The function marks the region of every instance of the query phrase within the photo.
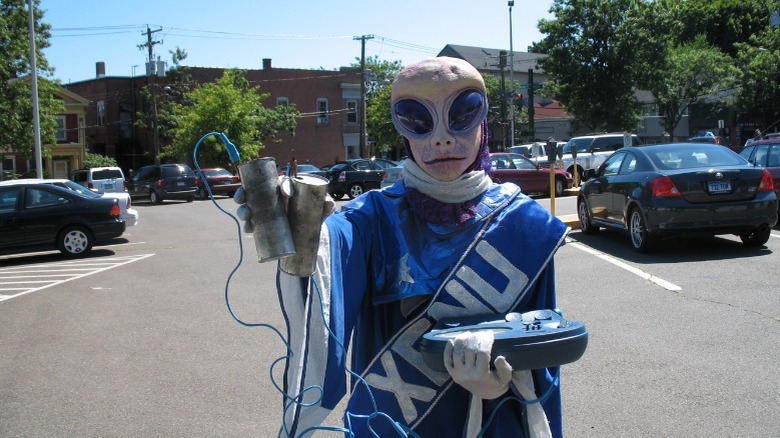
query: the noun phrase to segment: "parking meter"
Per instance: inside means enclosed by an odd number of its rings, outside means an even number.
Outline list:
[[[546,145],[546,151],[548,156],[548,160],[552,169],[555,163],[558,158],[557,143],[553,138],[549,138]]]
[[[550,182],[549,189],[550,187],[550,212],[555,216],[555,177],[556,161],[559,157],[559,151],[558,153],[557,143],[551,136],[547,141],[546,147],[550,166],[549,168]]]
[[[573,143],[571,149],[571,153],[573,164],[574,187],[579,187],[579,170],[578,172],[579,167],[578,167],[576,159],[577,159],[577,145]]]

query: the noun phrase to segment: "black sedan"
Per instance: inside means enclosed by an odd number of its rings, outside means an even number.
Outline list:
[[[20,252],[37,247],[55,247],[67,256],[80,256],[90,251],[94,243],[111,239],[121,236],[125,230],[125,222],[120,219],[120,208],[115,198],[89,197],[55,185],[30,183],[5,186],[0,187],[0,252],[7,253]]]
[[[489,175],[493,181],[500,183],[505,182],[512,182],[519,186],[525,194],[537,193],[550,194],[551,181],[549,168],[545,168],[518,153],[491,153],[491,168]],[[562,169],[555,169],[554,184],[556,196],[562,196],[565,190],[571,188],[573,184],[573,176]]]
[[[586,234],[596,233],[601,227],[626,231],[635,250],[645,252],[655,247],[658,241],[671,236],[710,236],[726,234],[738,235],[746,246],[762,246],[769,240],[771,229],[778,221],[778,201],[771,174],[765,169],[755,167],[736,153],[721,145],[702,143],[679,143],[623,148],[611,155],[582,187],[577,203],[581,231]]]
[[[329,194],[335,199],[339,200],[346,194],[351,199],[361,195],[366,191],[379,188],[383,177],[384,170],[388,168],[394,167],[398,164],[392,161],[378,158],[370,159],[354,159],[335,164],[326,171],[325,177],[329,180],[328,189]]]

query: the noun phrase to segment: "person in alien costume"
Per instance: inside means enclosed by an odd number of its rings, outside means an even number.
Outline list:
[[[321,424],[351,387],[343,426],[356,436],[489,437],[538,437],[562,435],[560,392],[556,368],[527,371],[513,370],[502,356],[489,363],[493,336],[491,331],[467,333],[454,338],[443,352],[447,372],[435,372],[425,365],[418,348],[420,339],[439,319],[556,308],[553,255],[564,241],[568,228],[512,184],[494,184],[487,174],[490,166],[486,119],[488,104],[484,82],[478,71],[462,59],[440,57],[410,65],[400,72],[392,86],[391,115],[408,155],[400,182],[383,190],[367,192],[326,217],[322,226],[316,271],[310,278],[293,277],[279,270],[277,284],[292,354],[285,366],[285,410],[281,436],[297,436]],[[241,205],[238,216],[245,220],[252,215]]]

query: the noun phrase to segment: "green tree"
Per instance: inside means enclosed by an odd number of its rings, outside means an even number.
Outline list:
[[[717,48],[708,44],[703,34],[691,42],[670,48],[665,59],[666,67],[663,72],[649,89],[655,97],[664,123],[664,129],[671,133],[677,125],[690,106],[704,101],[713,96],[723,96],[722,92],[732,86],[737,72],[729,57]]]
[[[4,0],[0,5],[0,115],[0,148],[8,148],[29,159],[35,156],[32,103],[30,48],[28,23],[29,15],[25,0]],[[38,94],[39,98],[40,136],[42,144],[56,144],[56,114],[64,111],[64,105],[60,99],[55,98],[54,93],[58,87],[58,82],[47,79],[53,72],[41,50],[49,46],[50,24],[42,23],[43,13],[38,7],[40,0],[34,0],[34,21]],[[48,156],[48,151],[44,147],[43,154]]]
[[[88,169],[99,167],[116,167],[118,162],[112,157],[108,157],[104,155],[92,153],[87,152],[85,158],[84,167]]]
[[[366,58],[366,87],[367,103],[372,99],[386,87],[391,85],[397,75],[403,68],[401,61],[391,61],[381,60],[376,56]],[[360,69],[361,65],[360,58],[356,58],[356,61],[350,67]]]
[[[749,119],[759,123],[762,130],[777,128],[780,123],[780,28],[768,28],[764,33],[757,35],[748,42],[739,45],[739,51],[738,64],[744,67],[739,70],[739,85],[736,89],[736,105],[739,112],[747,115]]]
[[[395,130],[390,117],[390,96],[392,83],[397,75],[403,68],[400,61],[391,61],[381,60],[376,56],[366,58],[366,125],[368,136],[375,146],[375,150],[380,153],[385,153],[391,157],[400,157],[403,153],[402,138]],[[350,67],[360,69],[361,65],[359,57]]]
[[[294,135],[297,124],[298,110],[293,106],[278,106],[272,109],[264,107],[262,103],[268,98],[269,93],[261,93],[259,87],[250,87],[243,70],[229,69],[214,83],[201,84],[185,96],[193,105],[173,104],[174,113],[177,123],[173,131],[174,138],[171,144],[164,147],[160,159],[173,159],[180,162],[191,163],[194,145],[208,132],[224,132],[238,148],[243,160],[249,160],[258,157],[260,151],[264,146],[263,141],[275,141],[279,132],[287,131]],[[197,156],[198,164],[202,167],[214,166],[229,167],[230,162],[226,151],[221,142],[212,136],[203,141]]]
[[[561,102],[565,109],[576,116],[583,124],[593,130],[623,131],[635,129],[640,119],[640,107],[634,95],[637,83],[641,80],[641,70],[652,53],[646,52],[647,43],[640,39],[649,35],[639,33],[643,30],[634,25],[635,19],[643,14],[649,3],[641,0],[555,0],[551,10],[555,18],[539,21],[539,30],[547,36],[531,47],[531,51],[549,55],[538,61],[544,71],[552,77],[544,87],[551,97]]]
[[[392,122],[390,110],[391,85],[386,85],[375,90],[373,98],[368,102],[366,112],[368,130],[378,152],[386,152],[388,157],[400,158],[403,154],[403,141],[401,136],[396,130]]]

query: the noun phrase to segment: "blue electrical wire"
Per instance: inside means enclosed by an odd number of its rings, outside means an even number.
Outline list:
[[[289,409],[296,405],[302,407],[315,406],[321,402],[323,395],[323,388],[318,385],[312,385],[302,389],[295,397],[289,396],[276,381],[274,377],[274,370],[277,364],[292,358],[293,354],[287,341],[282,333],[272,325],[264,323],[247,323],[237,316],[230,303],[229,294],[229,288],[231,280],[243,261],[244,254],[240,222],[235,216],[220,206],[216,201],[197,160],[197,152],[203,141],[210,136],[217,136],[223,143],[228,152],[231,162],[235,164],[240,160],[240,155],[236,147],[223,132],[210,132],[201,137],[193,149],[193,161],[197,174],[203,180],[210,199],[216,208],[232,219],[236,226],[239,246],[239,258],[226,279],[224,290],[224,295],[227,309],[232,318],[240,324],[247,327],[261,327],[270,329],[279,337],[286,349],[287,353],[273,361],[269,370],[269,379],[274,387],[288,401],[284,406],[282,421],[284,432],[290,437],[286,422],[284,420]],[[302,438],[307,433],[319,430],[344,433],[351,437],[355,436],[351,426],[351,419],[365,418],[370,433],[377,438],[381,438],[371,426],[371,421],[378,418],[383,418],[390,422],[399,437],[408,438],[422,438],[411,429],[379,410],[376,401],[369,385],[361,376],[347,367],[346,372],[355,378],[359,385],[364,385],[369,395],[373,410],[372,414],[353,414],[346,410],[344,418],[347,427],[329,426],[314,426],[306,429],[297,436]],[[558,368],[556,374],[547,391],[536,400],[526,401],[516,397],[507,397],[498,403],[478,434],[480,438],[494,418],[501,406],[510,401],[517,401],[524,405],[545,402],[559,382],[560,368]],[[346,353],[347,349],[338,339],[325,319],[325,314],[322,304],[321,292],[314,278],[310,277],[308,284],[312,285],[320,303],[320,313],[324,327],[340,349]],[[315,401],[303,403],[304,395],[312,391],[319,391],[319,396]]]

